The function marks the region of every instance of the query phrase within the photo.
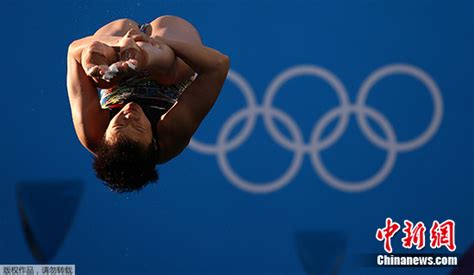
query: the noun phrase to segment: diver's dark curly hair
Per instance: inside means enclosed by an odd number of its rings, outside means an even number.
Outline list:
[[[156,162],[155,153],[156,155],[154,142],[147,148],[137,142],[123,138],[119,138],[114,144],[109,144],[104,140],[99,147],[93,161],[93,167],[96,173],[96,176],[100,179],[113,191],[120,193],[136,191],[140,190],[150,182],[154,182],[158,180],[159,176],[155,168]]]

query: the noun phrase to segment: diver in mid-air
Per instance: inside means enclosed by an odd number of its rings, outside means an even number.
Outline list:
[[[173,159],[184,150],[202,121],[214,104],[224,83],[229,67],[229,57],[202,44],[200,36],[194,27],[184,19],[173,16],[162,16],[147,24],[141,25],[129,19],[116,20],[100,28],[94,35],[77,40],[70,44],[68,52],[67,87],[75,131],[82,145],[94,155],[93,166],[98,177],[111,189],[118,192],[126,192],[138,190],[159,178],[155,166]]]

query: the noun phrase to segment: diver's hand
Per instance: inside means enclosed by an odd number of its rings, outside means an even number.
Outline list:
[[[104,77],[109,69],[110,71],[109,65],[117,61],[117,53],[114,48],[104,43],[97,41],[92,41],[82,53],[81,58],[81,63],[84,70],[86,74],[94,80],[99,88],[105,88],[109,87],[114,84],[109,81],[105,80]]]
[[[136,73],[142,71],[146,67],[147,61],[147,55],[137,43],[135,39],[139,41],[151,41],[151,38],[147,38],[146,35],[136,30],[131,30],[120,39],[116,47],[118,54],[117,61],[109,65],[102,77],[102,79],[108,82],[117,82]],[[140,43],[149,43],[147,42],[137,42]]]

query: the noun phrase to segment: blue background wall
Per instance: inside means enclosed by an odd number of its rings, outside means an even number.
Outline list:
[[[429,227],[433,220],[453,219],[456,223],[457,253],[462,254],[473,241],[473,117],[474,7],[472,1],[301,1],[221,1],[211,0],[177,1],[36,1],[26,2],[6,0],[2,2],[0,21],[2,25],[2,110],[0,210],[0,263],[35,263],[23,235],[15,193],[15,184],[22,181],[79,180],[85,183],[84,193],[67,236],[51,262],[76,264],[78,274],[185,274],[305,274],[294,237],[301,232],[340,232],[348,239],[341,274],[448,274],[449,268],[392,269],[363,267],[356,258],[362,253],[383,253],[382,243],[375,240],[375,232],[389,216],[402,225],[404,219],[424,222]],[[89,153],[80,145],[74,133],[66,91],[66,57],[68,44],[75,39],[89,35],[102,25],[117,18],[130,18],[145,23],[163,14],[178,15],[192,22],[201,33],[204,43],[231,56],[232,74],[240,74],[252,87],[257,104],[261,106],[270,83],[287,68],[304,64],[322,67],[334,74],[345,85],[350,103],[355,103],[361,84],[374,71],[390,64],[400,63],[415,66],[429,75],[440,89],[444,110],[440,124],[429,140],[413,150],[398,153],[390,173],[374,187],[360,192],[345,192],[331,186],[314,168],[309,154],[303,153],[301,164],[286,186],[272,192],[257,194],[238,188],[223,171],[216,156],[190,148],[173,161],[159,167],[162,180],[138,194],[118,195],[107,190],[94,176]],[[388,119],[399,142],[413,139],[423,133],[436,112],[428,89],[422,82],[408,75],[393,74],[381,80],[370,91],[367,104]],[[272,105],[288,115],[300,129],[304,144],[309,144],[314,125],[327,113],[340,104],[333,89],[320,78],[301,76],[284,82]],[[235,172],[248,181],[263,182],[277,180],[291,163],[293,152],[283,147],[269,134],[260,115],[246,141],[226,154]],[[347,129],[335,143],[321,151],[321,157],[331,173],[342,180],[357,181],[372,177],[383,165],[388,151],[375,145],[363,133],[352,114]],[[247,106],[245,100],[235,83],[228,80],[219,99],[195,137],[195,141],[215,144],[219,133],[229,117]],[[415,252],[401,248],[401,230],[393,240],[394,250],[399,253]],[[282,121],[275,120],[281,133],[291,141],[291,134]],[[230,133],[230,139],[238,134],[244,123],[240,121]],[[373,119],[369,125],[384,139],[380,126]],[[40,204],[53,205],[61,203],[46,196]],[[433,250],[427,246],[423,253],[448,253],[446,249]],[[322,256],[322,248],[308,243],[309,249]],[[336,124],[334,120],[322,135],[328,136]]]

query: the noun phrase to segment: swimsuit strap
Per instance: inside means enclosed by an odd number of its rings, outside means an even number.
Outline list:
[[[150,26],[150,24],[146,23],[142,24],[138,24],[139,30],[142,32],[146,34],[146,29],[147,31],[148,26]]]

